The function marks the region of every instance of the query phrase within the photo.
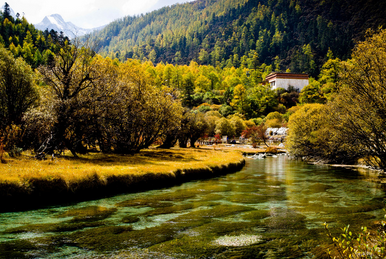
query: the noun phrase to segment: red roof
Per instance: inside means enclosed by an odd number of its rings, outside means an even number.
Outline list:
[[[266,78],[266,82],[267,81],[278,78],[285,79],[309,79],[309,78],[308,74],[289,73],[280,73],[272,72],[274,73],[270,73]]]

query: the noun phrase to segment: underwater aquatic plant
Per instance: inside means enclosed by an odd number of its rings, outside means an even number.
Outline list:
[[[381,221],[381,228],[375,232],[371,232],[367,227],[361,227],[361,232],[358,234],[352,233],[349,229],[350,225],[348,225],[342,229],[342,233],[343,232],[340,236],[336,237],[333,236],[328,228],[328,224],[324,222],[324,226],[327,232],[327,236],[332,240],[335,249],[333,251],[329,250],[328,251],[329,256],[333,258],[386,258],[386,253],[385,249],[386,241],[386,234],[385,229],[386,223],[383,221]]]

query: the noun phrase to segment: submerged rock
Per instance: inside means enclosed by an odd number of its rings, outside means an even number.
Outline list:
[[[218,238],[213,242],[216,244],[222,246],[246,246],[258,243],[262,241],[262,237],[257,235],[253,235],[241,234],[243,235],[235,236],[223,236]]]

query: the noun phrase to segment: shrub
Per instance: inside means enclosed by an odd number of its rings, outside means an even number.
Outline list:
[[[226,117],[234,113],[234,112],[231,106],[226,105],[222,105],[220,109],[219,110],[220,114],[225,117]]]
[[[278,128],[282,127],[282,123],[283,124],[281,120],[277,119],[269,119],[271,120],[267,120],[266,123],[265,123],[267,127],[272,128]]]
[[[20,156],[23,150],[24,149],[15,146],[10,150],[8,152],[9,156],[12,157]]]
[[[256,126],[258,126],[264,122],[265,121],[261,118],[253,118],[249,120],[254,122]]]
[[[11,124],[13,125],[7,126],[4,130],[0,130],[0,136],[2,140],[1,141],[3,146],[3,150],[7,151],[8,152],[14,149],[15,149],[16,146],[20,146],[22,141],[24,131],[17,125]]]
[[[273,112],[269,113],[266,117],[266,120],[278,119],[278,120],[282,121],[282,115],[278,112]]]
[[[205,113],[212,110],[210,106],[209,105],[204,103],[205,104],[203,104],[198,107],[198,111],[204,113]]]

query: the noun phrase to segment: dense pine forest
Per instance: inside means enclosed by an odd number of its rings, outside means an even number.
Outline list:
[[[276,71],[306,72],[316,77],[326,59],[329,48],[337,58],[347,59],[357,40],[363,39],[365,32],[369,27],[375,29],[379,26],[386,25],[386,17],[382,12],[386,7],[385,1],[309,0],[226,0],[222,1],[212,0],[200,0],[165,8],[147,14],[134,17],[125,17],[110,24],[102,31],[94,35],[92,39],[100,39],[100,54],[124,60],[129,58],[176,64],[188,64],[192,59],[198,63],[220,67],[246,67],[255,69],[261,64],[273,65]]]

